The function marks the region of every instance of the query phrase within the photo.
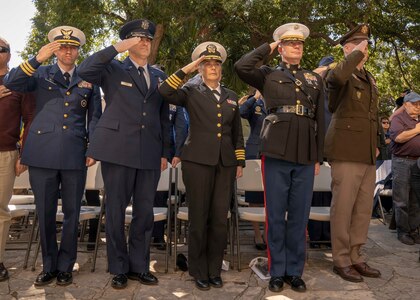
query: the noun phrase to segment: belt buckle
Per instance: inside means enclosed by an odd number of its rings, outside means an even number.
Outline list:
[[[304,106],[299,104],[296,104],[295,114],[301,116],[305,115],[304,114]]]

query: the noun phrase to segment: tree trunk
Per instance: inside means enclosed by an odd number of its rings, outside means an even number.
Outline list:
[[[161,24],[157,24],[156,26],[156,30],[153,41],[151,47],[151,53],[149,58],[148,61],[150,65],[156,64],[156,61],[160,44],[163,38],[164,32],[164,26]]]

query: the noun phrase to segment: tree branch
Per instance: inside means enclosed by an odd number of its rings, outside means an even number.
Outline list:
[[[405,82],[411,90],[412,88],[412,87],[410,83],[407,79],[400,60],[399,55],[398,49],[396,44],[394,43],[396,42],[391,41],[391,43],[393,46],[397,62],[403,78]]]

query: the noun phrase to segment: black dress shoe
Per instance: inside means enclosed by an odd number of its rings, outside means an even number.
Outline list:
[[[157,285],[158,283],[158,279],[152,274],[150,272],[142,273],[128,272],[127,275],[128,278],[132,280],[136,280],[141,282],[142,284],[149,285]]]
[[[42,271],[37,277],[34,283],[35,286],[42,286],[46,285],[50,283],[56,278],[58,273],[57,271],[51,272],[46,272]]]
[[[282,277],[271,277],[271,278],[269,282],[269,286],[268,286],[270,291],[278,293],[278,292],[282,291],[284,283]]]
[[[185,272],[188,271],[188,266],[187,259],[184,254],[180,253],[177,256],[176,264],[179,269]]]
[[[215,276],[217,277],[210,277],[209,279],[209,283],[212,287],[219,288],[223,287],[223,282],[220,276]]]
[[[304,281],[298,276],[290,276],[286,275],[285,277],[284,275],[284,282],[285,282],[291,286],[292,290],[299,292],[305,292],[306,290],[306,285]]]
[[[201,280],[195,279],[195,284],[197,288],[201,290],[206,291],[210,289],[209,281],[207,280]]]
[[[0,263],[0,282],[7,280],[9,278],[8,271],[3,264],[4,263]]]
[[[56,283],[57,285],[64,286],[68,285],[72,283],[72,278],[73,280],[72,273],[70,272],[59,272],[57,276]]]
[[[112,281],[111,286],[115,289],[122,289],[126,287],[127,285],[127,276],[124,274],[118,274],[112,278]]]

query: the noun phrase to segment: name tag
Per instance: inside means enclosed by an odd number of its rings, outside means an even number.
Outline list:
[[[132,83],[121,81],[121,85],[124,86],[131,87],[134,85]]]
[[[237,105],[236,101],[229,99],[225,100],[228,101],[226,102],[232,105],[237,106]]]

